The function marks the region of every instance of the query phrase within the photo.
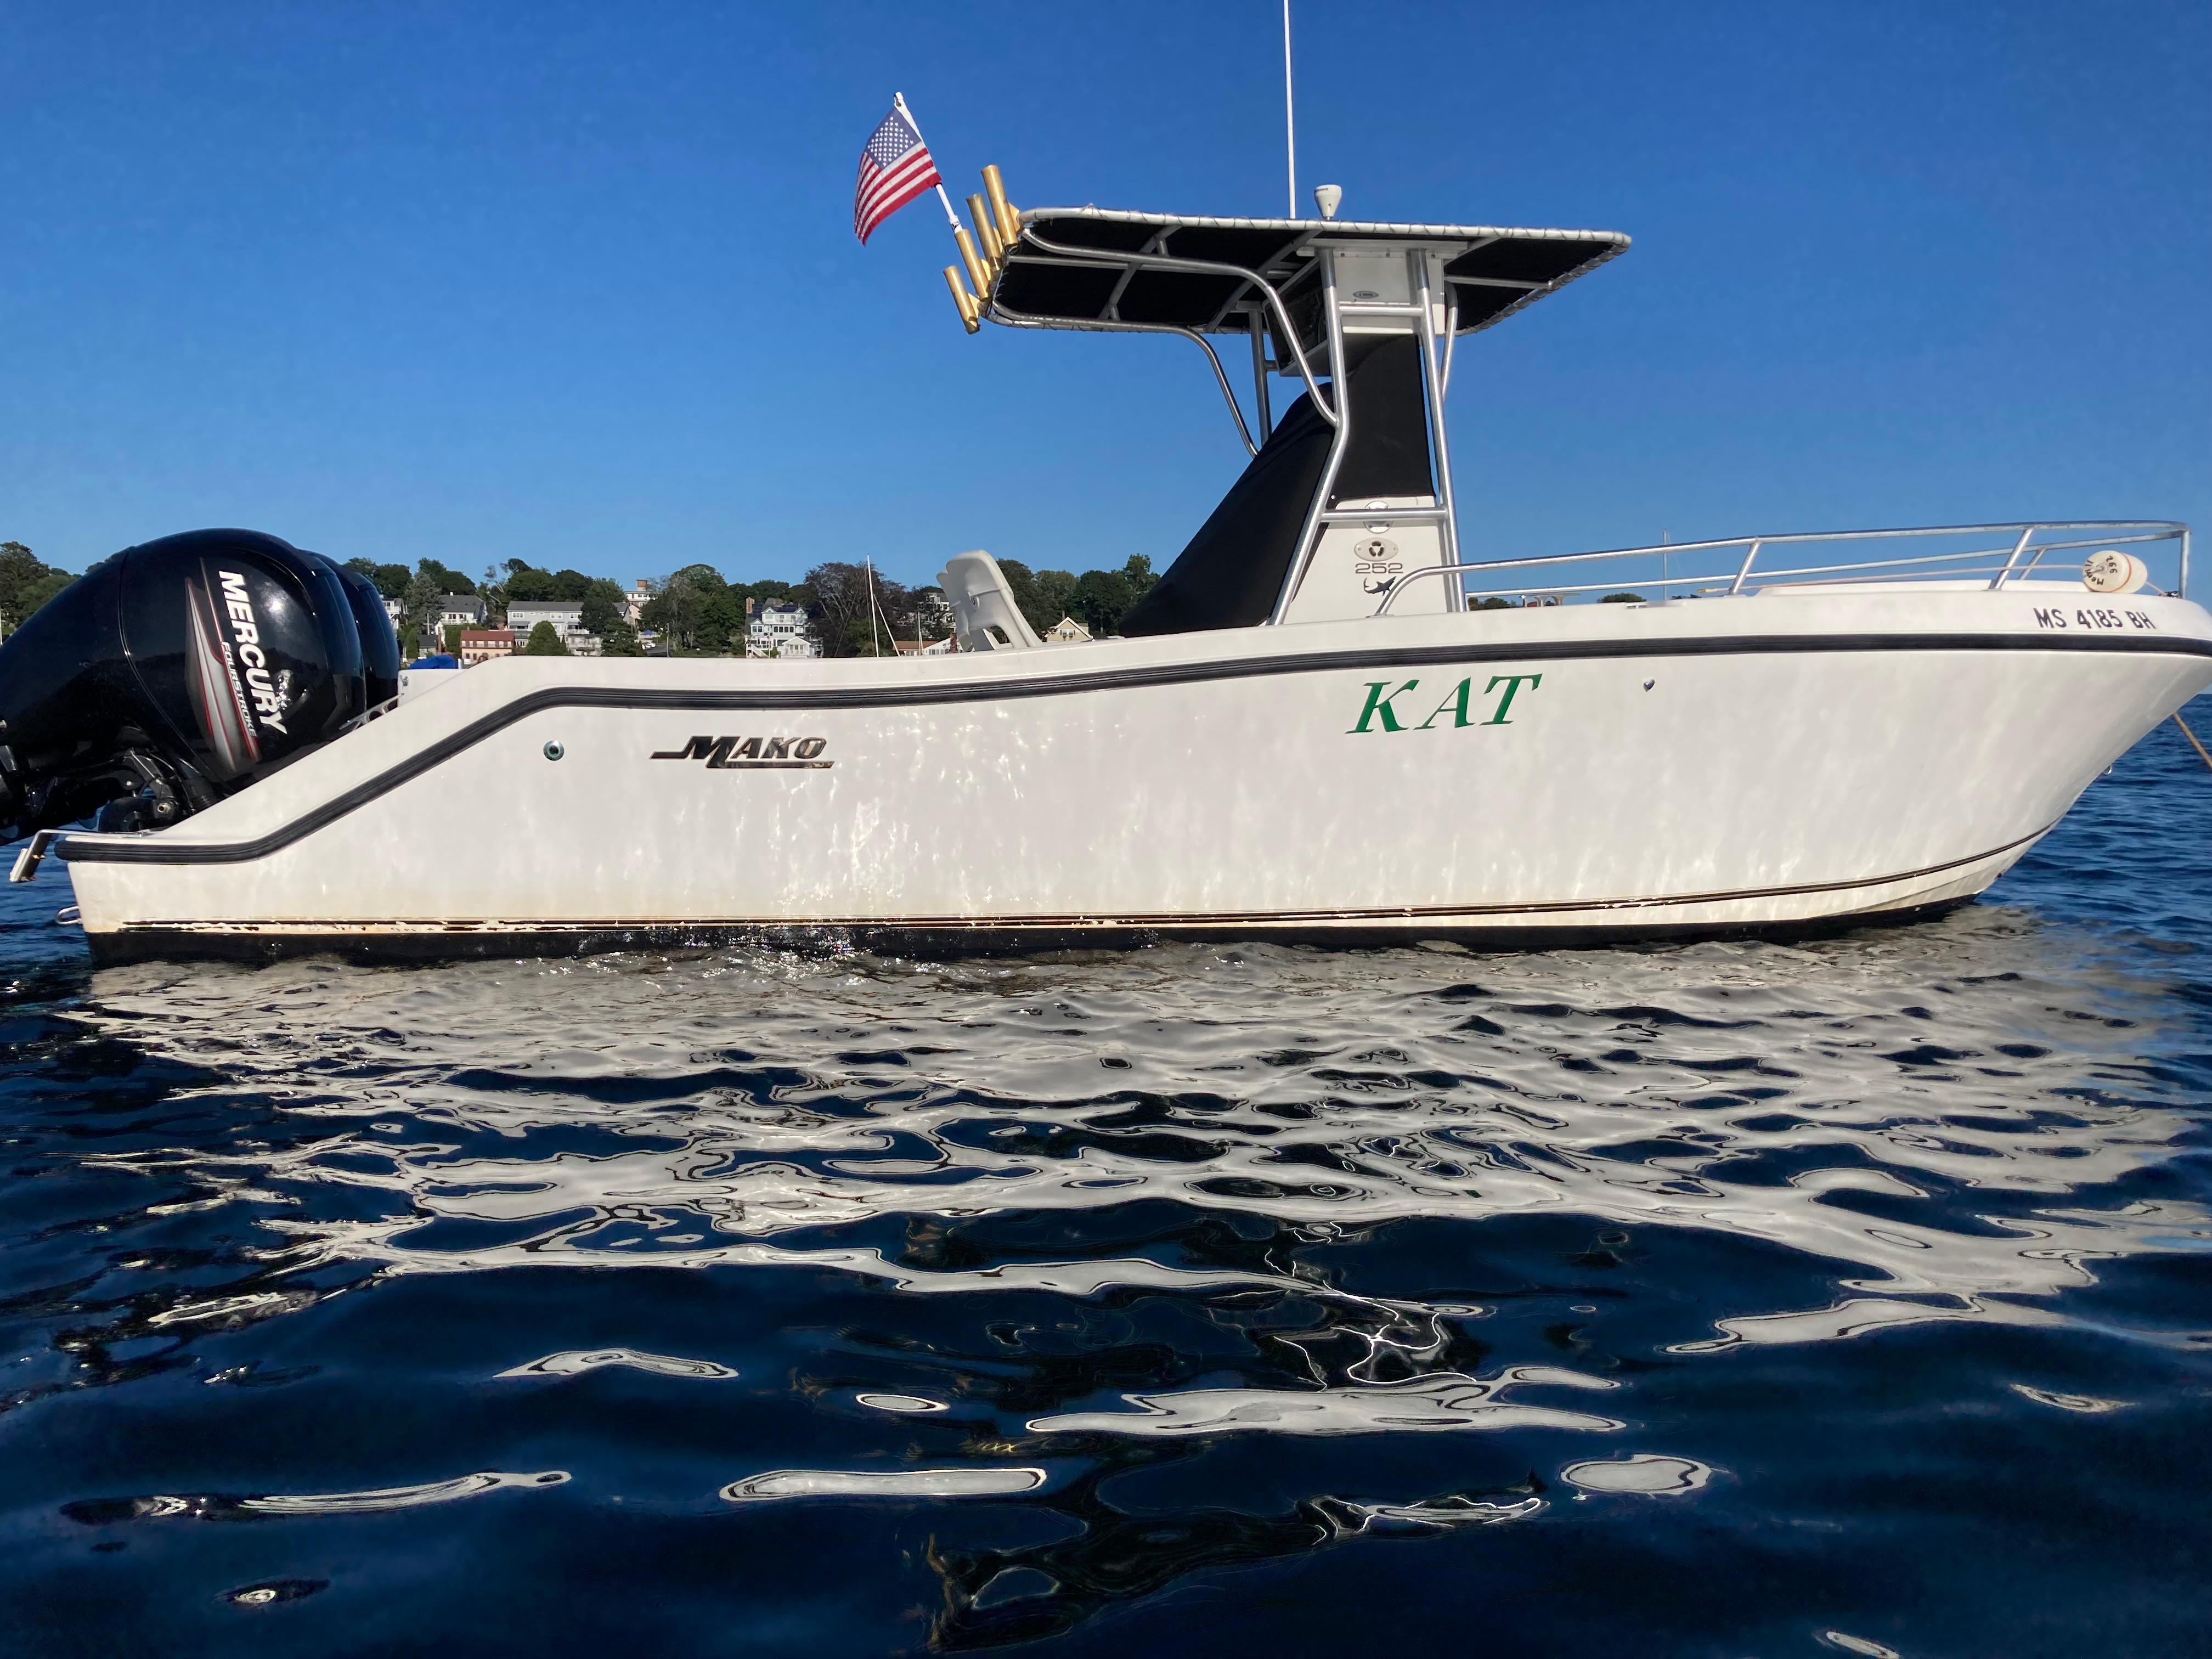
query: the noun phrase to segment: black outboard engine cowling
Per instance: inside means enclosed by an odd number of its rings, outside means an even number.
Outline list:
[[[0,819],[15,836],[97,813],[101,830],[156,829],[189,816],[334,737],[372,707],[372,692],[396,681],[398,649],[380,602],[365,616],[338,566],[274,537],[240,530],[208,530],[173,536],[128,549],[102,562],[34,613],[0,647]]]
[[[397,698],[402,659],[396,632],[378,588],[358,571],[341,566],[334,567],[346,589],[360,632],[368,708],[374,709]]]

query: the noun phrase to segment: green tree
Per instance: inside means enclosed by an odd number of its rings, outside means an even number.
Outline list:
[[[642,653],[636,632],[628,619],[622,587],[611,579],[592,580],[582,599],[581,624],[584,631],[600,637],[603,654],[617,656],[637,656]]]
[[[740,589],[726,587],[706,601],[696,644],[702,652],[714,654],[743,654],[749,621],[748,601]]]
[[[458,624],[447,624],[443,629],[443,646],[447,653],[458,655],[460,649],[461,626]]]
[[[1644,597],[1641,594],[1631,592],[1621,592],[1605,595],[1601,603],[1645,603]]]
[[[719,636],[726,646],[726,612],[713,619],[715,633],[708,634],[710,604],[728,593],[728,585],[711,566],[696,564],[682,568],[655,584],[654,596],[641,612],[644,626],[660,633],[673,654],[696,654],[708,647],[708,638]]]
[[[375,586],[381,596],[388,599],[403,599],[412,576],[405,565],[396,563],[378,563],[364,557],[347,561],[347,568],[368,578]]]
[[[1121,618],[1138,599],[1137,592],[1126,573],[1093,570],[1086,572],[1076,581],[1069,611],[1096,638],[1104,638],[1119,632]]]
[[[509,561],[509,575],[503,587],[508,601],[532,602],[550,600],[556,597],[553,591],[553,579],[550,573],[527,565],[519,561]]]
[[[912,637],[915,605],[911,590],[865,565],[842,562],[826,562],[810,569],[796,597],[808,606],[816,637],[826,656],[892,655],[894,639]]]
[[[1073,614],[1079,578],[1070,572],[1057,570],[1042,570],[1036,573],[1036,596],[1040,607],[1037,615],[1029,617],[1032,624],[1041,634],[1060,621],[1062,617]]]
[[[417,574],[429,576],[440,584],[439,592],[465,595],[477,593],[477,589],[472,580],[434,560],[426,558],[417,562]]]
[[[522,649],[521,654],[531,656],[552,656],[565,657],[570,654],[560,635],[550,622],[541,621],[534,625]]]
[[[33,582],[23,591],[21,602],[23,617],[27,619],[77,580],[64,571],[53,570]]]
[[[75,579],[36,558],[28,546],[13,540],[0,543],[0,623],[9,632]]]
[[[404,594],[400,634],[405,653],[411,656],[421,648],[419,642],[433,639],[442,611],[441,599],[446,590],[436,576],[425,570],[410,578]]]

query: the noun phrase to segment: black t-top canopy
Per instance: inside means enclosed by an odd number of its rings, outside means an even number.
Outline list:
[[[1034,209],[1020,214],[1024,233],[994,282],[986,315],[1009,325],[1111,330],[1173,327],[1206,332],[1245,332],[1251,304],[1261,297],[1239,270],[1256,273],[1290,303],[1316,284],[1316,245],[1368,252],[1397,246],[1429,248],[1437,255],[1458,312],[1459,332],[1484,328],[1626,249],[1630,240],[1620,233],[1326,221],[1193,217],[1085,208]],[[1145,265],[1144,255],[1238,268],[1209,272]]]

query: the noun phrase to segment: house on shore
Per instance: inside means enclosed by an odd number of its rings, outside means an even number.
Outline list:
[[[806,659],[820,655],[818,647],[808,630],[805,607],[784,601],[749,601],[744,654],[750,658]]]
[[[516,634],[512,629],[463,629],[459,637],[459,654],[463,668],[471,667],[495,658],[516,654],[519,647]]]
[[[518,650],[526,646],[532,630],[541,622],[550,623],[570,654],[596,657],[601,653],[602,642],[599,636],[584,631],[581,621],[583,600],[511,600],[507,606],[507,625],[520,642]]]

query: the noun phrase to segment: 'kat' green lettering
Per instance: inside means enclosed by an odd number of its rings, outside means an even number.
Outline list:
[[[1540,685],[1541,674],[1492,677],[1486,688],[1486,695],[1503,684],[1506,688],[1492,718],[1482,723],[1486,725],[1501,725],[1510,723],[1508,714],[1519,687],[1524,683],[1533,690]]]
[[[1357,724],[1348,734],[1365,733],[1372,730],[1371,722],[1379,716],[1383,732],[1398,732],[1405,729],[1395,716],[1391,706],[1392,699],[1415,688],[1419,680],[1409,680],[1385,696],[1389,682],[1368,683],[1367,697]]]
[[[1449,708],[1454,714],[1454,727],[1465,727],[1474,723],[1470,716],[1471,679],[1463,679],[1417,730],[1427,731],[1438,717]]]

